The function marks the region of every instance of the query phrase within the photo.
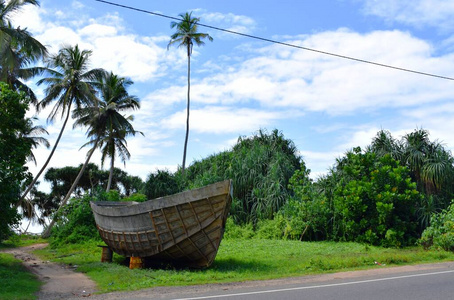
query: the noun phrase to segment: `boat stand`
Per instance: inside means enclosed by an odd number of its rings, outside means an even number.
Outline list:
[[[144,265],[141,257],[130,257],[130,261],[129,268],[132,269],[142,269]]]
[[[102,248],[102,251],[101,262],[112,262],[113,253],[112,249],[111,249],[107,246],[101,245],[99,245],[97,246]]]

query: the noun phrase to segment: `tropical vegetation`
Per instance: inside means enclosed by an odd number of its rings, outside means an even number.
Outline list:
[[[98,237],[88,203],[93,200],[123,201],[127,200],[142,201],[231,178],[235,187],[229,222],[238,236],[315,241],[356,242],[388,247],[402,247],[416,244],[452,250],[450,231],[454,175],[454,158],[441,142],[430,140],[428,130],[418,128],[397,140],[387,130],[380,130],[367,147],[354,147],[336,160],[332,168],[324,175],[318,178],[311,177],[310,171],[292,140],[286,138],[282,131],[261,129],[249,136],[241,136],[232,148],[209,156],[186,166],[190,103],[190,64],[193,44],[204,45],[203,39],[213,40],[210,35],[198,31],[199,18],[193,17],[192,13],[180,14],[181,20],[170,24],[176,31],[171,37],[168,47],[175,45],[186,48],[188,61],[187,123],[182,167],[174,173],[167,170],[152,171],[145,181],[115,167],[117,158],[124,164],[130,157],[126,139],[141,133],[132,126],[134,118],[128,112],[141,108],[139,99],[127,92],[133,82],[129,79],[100,68],[92,68],[90,64],[91,51],[80,49],[78,45],[64,45],[53,56],[25,30],[14,28],[9,19],[10,14],[27,4],[38,5],[38,1],[0,1],[1,17],[0,23],[2,100],[2,138],[0,142],[21,145],[13,150],[19,153],[13,157],[6,150],[2,152],[1,175],[8,186],[1,202],[2,226],[0,238],[5,238],[21,217],[46,226],[44,236],[54,233],[53,244],[77,242]],[[77,167],[47,168],[71,117],[75,127],[86,128],[87,142],[80,147],[89,147],[84,163]],[[38,111],[53,105],[48,120],[63,119],[63,125],[46,161],[34,179],[25,167],[26,159],[37,162],[32,150],[40,146],[48,146],[45,128],[34,124],[35,118],[25,118],[24,111],[35,102]],[[38,101],[33,93],[22,82],[37,75],[41,76],[36,84],[45,86],[43,99]],[[90,161],[94,152],[100,150],[102,168],[107,159],[110,165],[107,172]],[[51,184],[51,192],[45,193],[38,190],[39,178],[45,173],[44,180]],[[36,61],[43,59],[45,67],[36,67]]]
[[[7,84],[0,82],[0,192],[0,241],[8,237],[11,233],[12,229],[19,224],[20,217],[16,208],[16,203],[20,196],[20,192],[21,182],[29,176],[28,170],[25,165],[31,153],[32,143],[25,137],[25,133],[29,132],[32,126],[30,120],[25,117],[29,102],[24,93],[18,93],[10,89]]]

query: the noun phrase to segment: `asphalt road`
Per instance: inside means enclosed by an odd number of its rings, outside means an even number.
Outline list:
[[[441,268],[424,270],[416,270],[402,272],[394,274],[383,274],[361,277],[345,278],[340,277],[323,281],[301,284],[286,284],[284,280],[280,285],[273,286],[235,290],[213,292],[193,297],[176,298],[186,300],[219,299],[246,300],[259,299],[263,300],[274,299],[285,300],[308,299],[315,300],[319,299],[328,300],[332,299],[341,300],[374,300],[393,299],[398,300],[409,299],[413,300],[434,299],[454,299],[454,266],[449,264]]]
[[[172,300],[253,300],[258,299],[263,300],[276,299],[281,300],[304,299],[317,300],[321,299],[326,300],[379,300],[393,300],[454,299],[454,261],[445,263],[394,267],[376,265],[374,269],[309,276],[263,281],[253,281],[237,283],[214,284],[180,287],[161,287],[129,292],[117,292],[90,296],[92,300],[117,300],[121,299],[138,300],[149,299]]]

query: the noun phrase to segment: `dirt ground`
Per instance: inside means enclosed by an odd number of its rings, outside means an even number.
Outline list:
[[[31,254],[30,252],[36,249],[44,248],[48,244],[37,244],[31,246],[4,250],[3,252],[12,253],[16,259],[22,260],[25,267],[38,276],[39,280],[44,283],[38,294],[38,299],[66,299],[88,297],[92,295],[96,290],[96,284],[83,274],[76,272],[70,267],[49,262],[50,261],[44,261]]]
[[[447,266],[454,267],[454,262],[385,268],[379,265],[375,269],[360,271],[342,272],[336,273],[275,280],[220,284],[214,284],[194,286],[178,287],[160,287],[128,292],[117,292],[102,294],[96,294],[96,284],[82,273],[75,272],[73,268],[47,261],[43,261],[30,253],[35,249],[44,248],[48,244],[38,244],[31,246],[4,250],[4,252],[11,253],[18,259],[22,260],[24,265],[35,274],[44,284],[38,294],[38,299],[75,299],[86,298],[95,300],[138,299],[171,299],[189,295],[197,296],[203,293],[215,293],[223,290],[236,291],[253,287],[266,287],[284,285],[300,285],[315,282],[321,282],[334,279],[363,278],[368,276],[380,274],[384,276],[412,271],[435,270],[443,266]]]

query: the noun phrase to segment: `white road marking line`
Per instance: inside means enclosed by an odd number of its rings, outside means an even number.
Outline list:
[[[171,299],[174,300],[197,300],[208,299],[223,298],[239,296],[253,295],[271,293],[300,290],[321,288],[330,287],[349,285],[367,283],[400,279],[416,277],[428,276],[444,274],[449,273],[453,273],[454,270],[450,270],[444,271],[437,272],[407,275],[391,277],[375,279],[366,280],[340,283],[321,285],[309,286],[290,288],[279,289],[258,291],[250,292],[239,293],[218,295],[206,296],[185,298]]]

